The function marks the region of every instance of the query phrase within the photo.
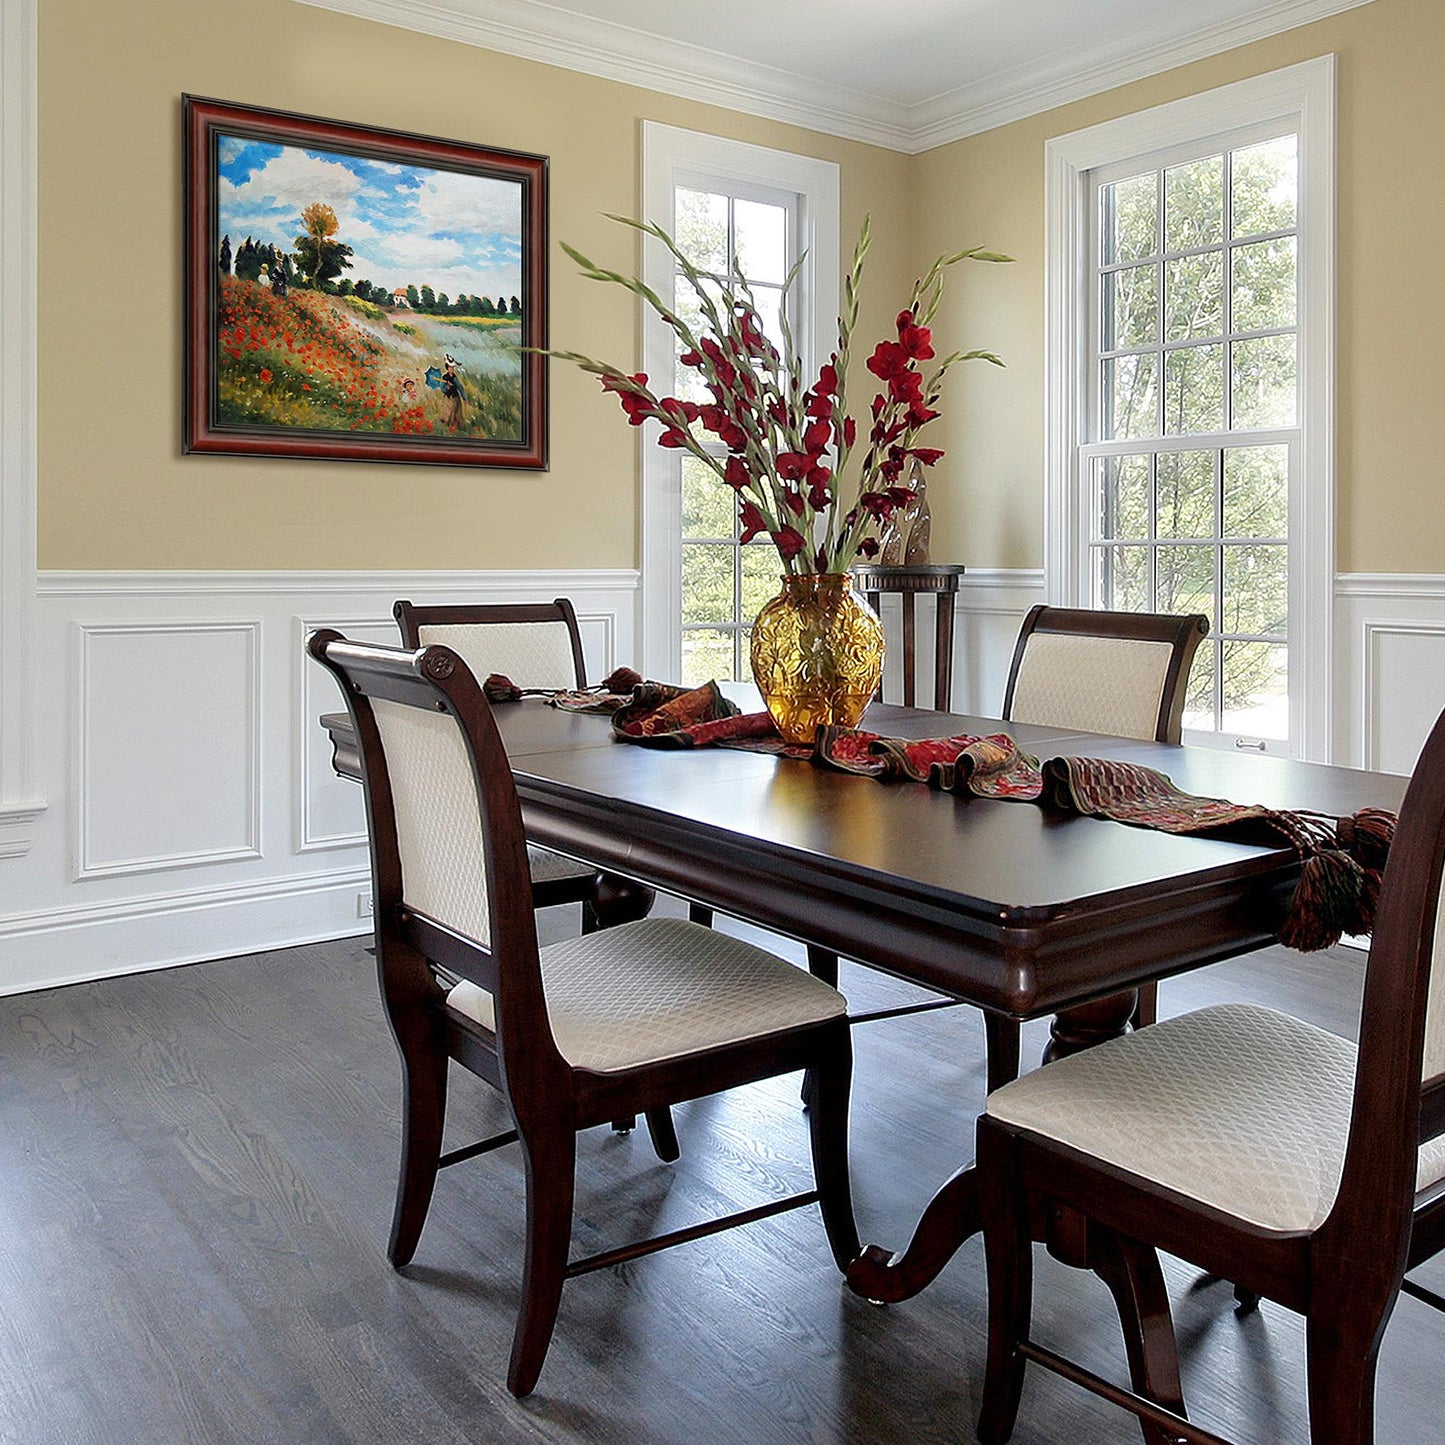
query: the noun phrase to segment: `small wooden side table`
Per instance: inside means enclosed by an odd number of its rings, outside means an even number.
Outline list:
[[[920,594],[932,594],[935,599],[935,653],[933,709],[947,712],[950,706],[954,625],[954,604],[959,582],[965,571],[962,565],[883,566],[860,564],[851,569],[855,587],[865,595],[870,606],[878,612],[880,594],[899,594],[901,599],[903,643],[903,705],[915,706],[916,636],[915,597]]]

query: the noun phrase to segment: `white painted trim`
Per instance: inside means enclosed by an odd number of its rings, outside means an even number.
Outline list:
[[[808,255],[799,278],[807,311],[793,320],[805,373],[813,371],[836,346],[837,303],[840,291],[840,169],[836,163],[652,122],[642,123],[641,215],[673,231],[675,186],[688,181],[744,191],[751,185],[800,196],[801,247]],[[679,675],[681,636],[681,495],[679,454],[656,446],[656,426],[640,428],[641,457],[642,577],[639,637],[644,674],[668,678]],[[673,333],[645,302],[639,301],[642,331],[642,371],[654,378],[670,377],[674,364]],[[664,245],[651,237],[641,237],[641,277],[658,295],[671,296],[675,267]]]
[[[192,596],[251,594],[278,596],[386,592],[394,596],[423,596],[434,599],[447,594],[545,594],[546,598],[604,589],[636,589],[640,574],[634,569],[598,569],[578,569],[458,571],[341,571],[319,572],[277,571],[44,571],[37,577],[39,597]]]
[[[1248,15],[1178,38],[1140,47],[1126,42],[1115,47],[1115,53],[1101,56],[1086,49],[1052,67],[1031,65],[1000,73],[981,83],[929,99],[911,108],[908,150],[917,153],[1010,123],[1306,25],[1366,4],[1373,0],[1277,0]]]
[[[1410,597],[1425,600],[1445,601],[1445,574],[1364,573],[1338,574],[1335,584],[1336,595],[1346,597]]]
[[[1332,753],[1332,683],[1335,528],[1334,442],[1335,232],[1334,169],[1335,59],[1328,55],[1049,140],[1046,146],[1046,404],[1045,560],[1050,602],[1065,603],[1083,600],[1082,497],[1077,468],[1079,444],[1085,440],[1084,368],[1078,365],[1085,332],[1088,290],[1086,265],[1087,183],[1090,170],[1268,121],[1287,119],[1301,135],[1299,266],[1301,305],[1300,400],[1305,424],[1301,429],[1299,474],[1304,480],[1291,496],[1291,749],[1304,759],[1327,760]]]
[[[355,920],[355,892],[370,887],[370,869],[364,866],[284,879],[171,891],[104,902],[0,916],[0,996],[261,951],[371,932]],[[87,958],[85,966],[55,971],[57,959]],[[318,915],[333,920],[319,929],[314,922]]]
[[[34,671],[36,553],[37,323],[38,259],[37,48],[38,0],[6,0],[0,7],[0,312],[5,318],[0,333],[0,858],[22,857],[31,848],[35,824],[47,806],[38,793],[35,766],[36,713]]]
[[[1080,47],[1058,62],[1021,66],[913,103],[901,103],[797,74],[779,66],[761,65],[729,55],[722,49],[673,40],[602,18],[577,14],[539,0],[457,0],[450,5],[428,0],[296,0],[307,5],[750,114],[911,154],[915,154],[1370,3],[1366,0],[1275,0],[1240,18],[1187,33]],[[1162,25],[1169,24],[1188,7],[1162,6]]]
[[[72,825],[74,866],[72,881],[124,876],[262,858],[262,756],[261,620],[253,619],[235,622],[209,622],[91,623],[78,621],[74,624],[76,717]],[[89,643],[96,637],[217,634],[234,633],[245,637],[247,655],[244,708],[246,736],[245,778],[247,799],[246,838],[232,847],[150,855],[103,862],[92,860],[87,804],[91,794],[92,770],[86,744],[92,705]]]

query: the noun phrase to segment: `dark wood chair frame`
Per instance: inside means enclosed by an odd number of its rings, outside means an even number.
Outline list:
[[[1037,604],[1026,614],[1017,640],[1006,685],[1002,709],[1003,718],[1011,721],[1017,680],[1031,636],[1042,633],[1169,643],[1172,653],[1163,684],[1153,739],[1162,743],[1179,744],[1182,733],[1182,718],[1190,671],[1196,651],[1210,629],[1208,619],[1201,614],[1165,614],[1067,608]],[[1143,1027],[1157,1020],[1158,984],[1152,983],[1140,987],[1132,1018],[1133,1027]]]
[[[1373,1439],[1375,1366],[1383,1332],[1401,1290],[1441,1310],[1445,1300],[1404,1276],[1445,1247],[1445,1181],[1415,1193],[1417,1146],[1445,1132],[1445,1072],[1421,1082],[1425,1025],[1445,850],[1445,712],[1428,740],[1405,798],[1387,869],[1367,969],[1349,1136],[1338,1194],[1327,1218],[1313,1232],[1268,1232],[1049,1139],[985,1116],[978,1122],[978,1154],[989,1279],[991,1337],[979,1438],[990,1445],[1008,1440],[1016,1417],[1026,1361],[1035,1361],[1139,1415],[1147,1439],[1221,1445],[1221,1437],[1187,1422],[1179,1379],[1177,1349],[1156,1247],[1306,1316],[1309,1415],[1312,1445],[1368,1445]],[[1053,1254],[1100,1273],[1119,1306],[1133,1390],[1118,1388],[1031,1340],[1031,1240],[1045,1237]]]
[[[841,1271],[859,1251],[848,1176],[847,1133],[852,1054],[845,1016],[626,1070],[598,1072],[573,1067],[558,1052],[550,1029],[542,980],[522,820],[515,784],[489,705],[465,663],[448,647],[430,647],[413,652],[348,642],[336,631],[313,633],[308,651],[337,677],[355,727],[366,798],[375,895],[376,952],[383,1004],[401,1056],[404,1089],[402,1158],[387,1256],[398,1269],[413,1259],[439,1169],[514,1142],[522,1145],[526,1176],[527,1238],[521,1302],[506,1382],[518,1397],[533,1389],[550,1343],[564,1280],[817,1201],[834,1260]],[[569,1262],[577,1131],[630,1114],[644,1113],[800,1068],[806,1076],[815,1189],[728,1216]],[[381,739],[370,700],[374,697],[452,715],[467,742],[482,820],[492,946],[486,947],[407,906],[403,892],[394,800]],[[498,1089],[512,1113],[516,1128],[449,1153],[441,1153],[449,1059],[454,1059]],[[439,973],[470,980],[492,993],[496,1014],[495,1032],[448,1007]]]
[[[580,690],[587,685],[580,631],[572,601],[559,597],[548,604],[456,604],[419,606],[405,599],[396,602],[393,611],[405,649],[420,648],[421,627],[561,622],[567,626],[574,668],[574,686]],[[631,880],[599,871],[590,876],[533,881],[534,907],[544,907],[581,902],[583,932],[645,917],[655,901],[655,891]]]

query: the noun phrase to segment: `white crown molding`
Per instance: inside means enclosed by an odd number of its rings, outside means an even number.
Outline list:
[[[909,108],[874,96],[849,95],[838,87],[802,77],[782,69],[740,60],[709,48],[671,40],[623,25],[567,12],[535,0],[467,0],[466,10],[442,4],[396,0],[295,0],[300,3],[643,88],[902,151],[910,150]]]
[[[1092,50],[1085,49],[1054,65],[1019,67],[990,76],[987,80],[933,98],[912,107],[909,150],[918,153],[1019,120],[1294,29],[1373,2],[1369,0],[1279,0],[1251,14],[1180,37],[1141,47],[1123,42]]]
[[[1081,48],[1051,65],[1015,67],[910,105],[854,91],[779,68],[744,61],[711,48],[668,39],[629,26],[576,14],[539,0],[463,0],[457,5],[396,0],[295,0],[302,4],[418,32],[911,154],[915,154],[1367,4],[1373,0],[1276,0],[1247,16],[1151,44],[1135,40]]]

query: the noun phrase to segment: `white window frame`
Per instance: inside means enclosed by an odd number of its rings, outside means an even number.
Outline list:
[[[1328,762],[1332,753],[1331,689],[1335,555],[1334,392],[1335,205],[1334,200],[1335,56],[1326,56],[1052,139],[1046,144],[1046,327],[1045,572],[1049,600],[1064,605],[1088,605],[1087,510],[1078,452],[1088,436],[1090,255],[1090,172],[1260,125],[1283,122],[1299,135],[1299,481],[1289,496],[1290,753],[1308,759]]]
[[[773,200],[779,190],[797,196],[800,246],[807,254],[796,285],[801,304],[789,314],[805,371],[813,372],[836,345],[837,300],[840,286],[840,176],[836,163],[652,122],[642,123],[642,217],[675,232],[674,194],[680,186]],[[681,667],[681,454],[657,446],[655,425],[640,429],[642,529],[640,599],[641,666],[647,676],[675,678]],[[642,370],[669,393],[674,362],[673,333],[642,301]],[[651,237],[642,237],[641,275],[647,285],[664,298],[672,296],[676,265],[663,245]]]

